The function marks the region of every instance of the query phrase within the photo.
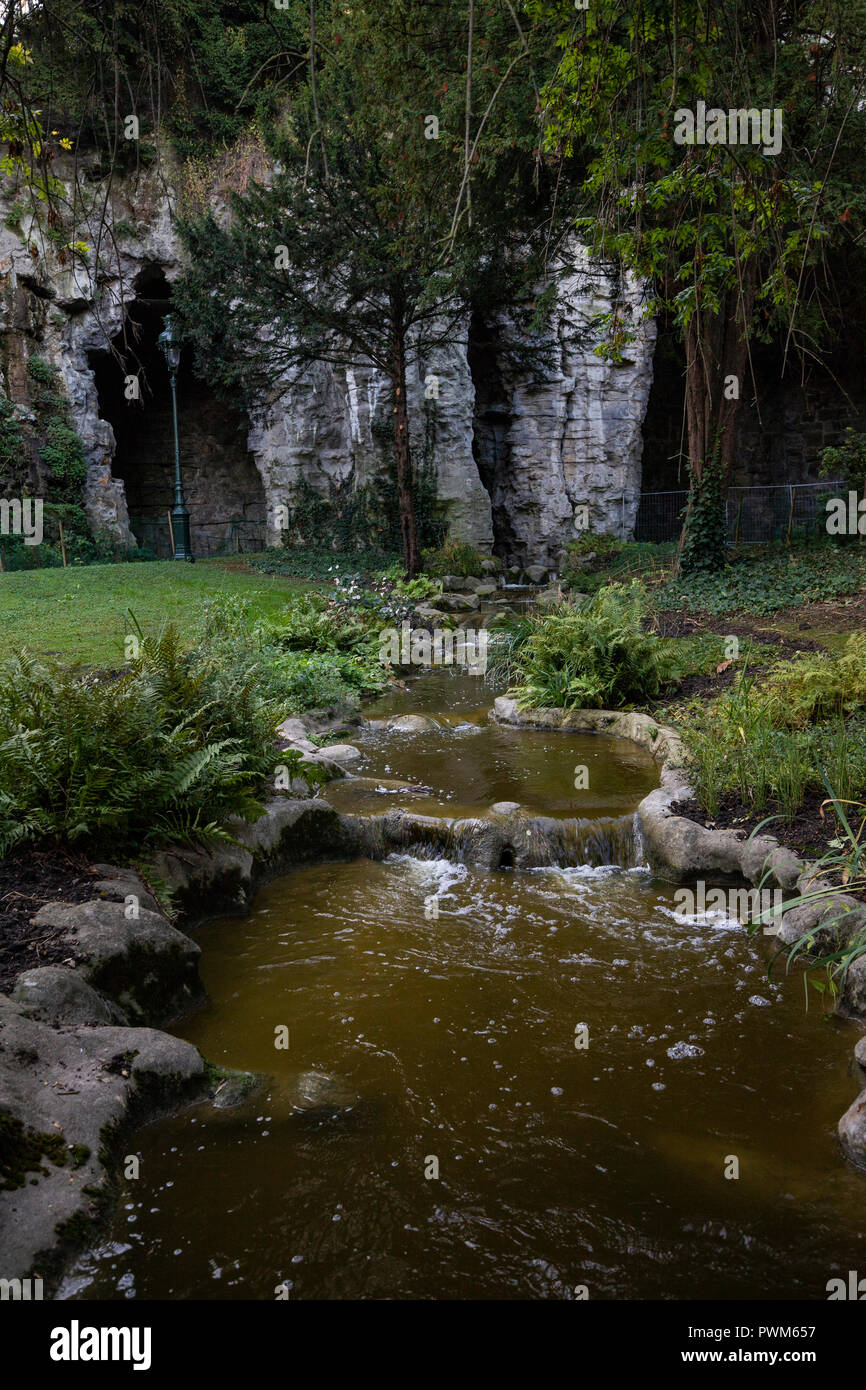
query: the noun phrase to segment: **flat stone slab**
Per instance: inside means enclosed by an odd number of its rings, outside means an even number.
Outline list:
[[[136,876],[125,878],[100,879],[94,882],[93,887],[101,897],[113,901],[126,903],[128,899],[133,897],[137,900],[140,907],[156,913],[160,912],[160,905],[153,896]]]

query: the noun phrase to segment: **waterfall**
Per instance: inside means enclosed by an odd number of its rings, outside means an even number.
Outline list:
[[[413,814],[401,809],[367,820],[367,843],[375,858],[392,851],[409,852],[419,858],[442,857],[477,868],[522,870],[541,867],[616,866],[629,869],[643,866],[647,862],[637,814],[591,819],[557,819],[516,814],[483,816],[454,820]]]

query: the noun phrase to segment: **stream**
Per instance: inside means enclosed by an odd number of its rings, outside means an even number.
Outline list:
[[[517,801],[531,813],[622,828],[604,837],[571,837],[571,858],[527,870],[480,870],[421,845],[387,858],[301,868],[259,891],[248,914],[206,924],[197,932],[209,1005],[171,1028],[215,1064],[267,1074],[264,1086],[230,1109],[204,1103],[155,1122],[133,1135],[128,1152],[140,1155],[140,1178],[127,1181],[104,1241],[77,1259],[59,1293],[67,1299],[273,1299],[279,1285],[294,1299],[566,1299],[582,1296],[605,1299],[825,1299],[827,1279],[866,1266],[861,1220],[866,1186],[839,1154],[834,1126],[855,1095],[851,1026],[806,1007],[800,975],[767,974],[770,944],[717,913],[685,919],[674,912],[674,887],[643,868],[632,812],[658,778],[649,756],[633,744],[597,735],[496,728],[485,721],[493,696],[478,679],[439,672],[394,692],[367,713],[380,719],[405,712],[431,714],[437,726],[412,734],[378,727],[359,733],[361,779],[334,783],[323,793],[339,810],[381,812],[383,801],[434,817],[483,816],[494,801]],[[577,766],[588,767],[588,789],[574,789]],[[739,1159],[739,1178],[725,1177],[731,1155]],[[422,786],[407,797],[388,780]],[[274,1046],[280,1029],[288,1030],[288,1048]]]

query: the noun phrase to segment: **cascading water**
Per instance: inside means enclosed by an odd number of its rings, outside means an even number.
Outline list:
[[[641,841],[633,807],[658,781],[652,758],[637,746],[605,735],[505,728],[489,723],[489,700],[484,703],[477,680],[452,678],[450,691],[440,675],[420,682],[428,696],[431,686],[443,701],[457,689],[469,707],[419,720],[416,726],[396,709],[391,720],[364,731],[358,741],[362,757],[348,780],[331,783],[324,794],[334,808],[364,820],[369,841],[384,848],[430,850],[476,867],[526,869],[545,866],[616,865],[630,869],[643,863]]]
[[[766,942],[716,913],[685,917],[675,911],[674,890],[645,870],[633,809],[655,776],[641,755],[602,737],[577,746],[555,733],[491,730],[482,725],[478,685],[454,683],[451,701],[480,722],[405,735],[374,731],[363,756],[379,760],[352,811],[367,823],[376,856],[301,868],[259,893],[248,915],[206,925],[198,934],[210,1005],[176,1027],[213,1063],[262,1074],[260,1087],[231,1109],[200,1104],[149,1126],[129,1142],[141,1161],[139,1180],[126,1183],[104,1243],[82,1256],[62,1287],[63,1298],[271,1298],[284,1286],[293,1298],[572,1298],[581,1286],[594,1298],[824,1298],[827,1278],[863,1263],[855,1213],[862,1205],[862,1177],[841,1162],[834,1137],[835,1119],[851,1100],[850,1035],[837,1019],[827,1028],[803,1010],[802,992],[766,975]],[[411,692],[415,710],[443,696],[434,681]],[[589,766],[589,796],[573,788],[575,764]],[[419,796],[393,788],[403,778],[429,789]],[[348,781],[328,788],[329,797],[357,796]],[[739,1157],[739,1181],[725,1181],[730,1154]],[[288,1029],[288,1049],[274,1048],[279,1028]]]

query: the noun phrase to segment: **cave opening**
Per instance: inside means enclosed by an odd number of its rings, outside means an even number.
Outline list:
[[[500,334],[496,327],[491,327],[477,311],[471,315],[467,346],[467,359],[474,391],[475,404],[473,420],[472,453],[482,484],[490,497],[494,554],[508,564],[521,554],[522,547],[512,525],[509,505],[511,404],[500,367]]]
[[[111,348],[88,354],[97,390],[100,416],[111,425],[117,443],[111,472],[124,483],[131,528],[138,542],[165,559],[172,555],[168,514],[174,502],[174,447],[170,377],[157,340],[171,305],[171,289],[160,266],[145,266],[134,282],[135,299],[128,306],[123,328],[111,341]],[[191,348],[183,347],[177,381],[180,457],[193,551],[199,557],[261,550],[265,547],[266,501],[262,480],[245,444],[249,423],[244,409],[193,372]]]

